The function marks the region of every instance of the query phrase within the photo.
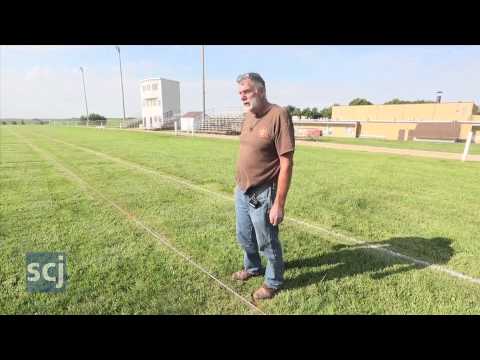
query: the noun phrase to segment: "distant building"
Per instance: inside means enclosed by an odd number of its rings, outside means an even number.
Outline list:
[[[393,140],[427,140],[460,141],[465,140],[473,125],[480,123],[480,116],[473,114],[474,108],[474,102],[460,102],[440,103],[407,104],[375,105],[332,106],[332,120],[321,123],[295,124],[296,132],[303,133],[310,131],[313,127],[322,130],[322,136],[375,138]],[[473,140],[480,143],[480,133],[477,133]]]
[[[179,119],[180,115],[180,82],[161,78],[144,79],[141,83],[142,119],[143,128],[148,129],[173,129],[175,121]]]
[[[181,116],[180,123],[180,130],[183,131],[192,131],[192,129],[195,131],[199,130],[200,128],[203,117],[203,112],[189,112]]]

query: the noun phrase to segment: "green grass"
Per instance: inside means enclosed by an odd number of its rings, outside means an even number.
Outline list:
[[[105,202],[91,197],[79,184],[65,177],[61,170],[28,147],[16,134],[26,138],[107,197],[116,202],[150,227],[163,234],[179,249],[246,298],[261,282],[260,277],[241,285],[231,281],[230,274],[241,267],[242,254],[235,240],[235,219],[233,202],[197,191],[160,176],[173,175],[210,190],[232,196],[238,142],[221,139],[178,137],[139,132],[113,131],[79,128],[25,127],[1,126],[1,222],[0,281],[3,290],[0,294],[0,313],[102,313],[231,314],[254,313],[249,307],[168,249]],[[478,186],[479,164],[371,153],[359,153],[299,146],[295,156],[294,176],[287,204],[286,215],[372,243],[388,246],[405,254],[436,263],[480,278],[480,244],[478,240],[480,190]],[[480,313],[480,286],[365,249],[338,238],[286,220],[280,230],[286,261],[286,288],[274,299],[260,306],[268,314],[433,314]],[[61,294],[30,294],[25,291],[25,253],[31,251],[65,251],[70,286]],[[148,173],[49,139],[54,138],[139,164],[154,171]]]
[[[392,140],[376,139],[354,138],[324,137],[309,140],[326,143],[333,143],[355,145],[362,145],[379,147],[383,147],[403,149],[423,150],[430,151],[450,152],[453,153],[463,153],[465,145],[465,143],[446,143],[438,142],[416,141],[402,141]],[[480,154],[480,144],[471,144],[469,154]]]

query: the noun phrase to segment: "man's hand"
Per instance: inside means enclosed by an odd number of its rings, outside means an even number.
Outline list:
[[[284,209],[279,206],[275,203],[274,203],[269,213],[269,219],[271,224],[275,226],[279,225],[283,220],[284,214]]]
[[[289,187],[292,174],[293,160],[293,151],[288,153],[287,153],[280,156],[280,171],[278,179],[278,187],[273,205],[269,213],[269,219],[271,224],[275,226],[279,224],[283,221],[284,215],[284,210],[287,194]]]

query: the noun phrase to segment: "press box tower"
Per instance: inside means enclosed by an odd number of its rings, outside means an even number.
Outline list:
[[[161,78],[152,78],[141,81],[142,120],[143,128],[152,130],[159,129],[174,129],[174,121],[179,121],[180,117],[180,84],[178,81]]]

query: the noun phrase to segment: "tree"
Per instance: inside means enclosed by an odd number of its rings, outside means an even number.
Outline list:
[[[95,121],[106,120],[106,118],[105,117],[95,113],[90,113],[88,117],[89,121]]]
[[[311,117],[314,119],[318,119],[320,116],[320,114],[317,108],[315,107],[314,106],[311,110]]]
[[[473,114],[476,115],[480,115],[480,111],[478,106],[475,104],[473,106]]]
[[[384,105],[393,104],[401,104],[405,103],[401,100],[397,98],[395,98],[389,101],[384,103]]]
[[[431,103],[435,103],[434,101],[428,100],[415,100],[413,101],[401,100],[397,98],[395,98],[385,103],[384,104],[384,105],[395,104],[422,104]]]
[[[293,116],[294,110],[295,112],[295,107],[291,105],[287,105],[286,108],[287,111],[290,116]]]
[[[311,118],[311,113],[312,115],[311,109],[308,107],[302,110],[301,114],[307,118]]]
[[[372,103],[367,100],[363,98],[354,98],[349,104],[350,106],[361,105],[373,105]]]
[[[293,116],[296,116],[301,117],[302,113],[302,110],[299,108],[297,108],[295,107],[292,113]]]
[[[328,107],[326,107],[321,110],[320,113],[320,117],[324,118],[328,118],[331,119],[332,113],[332,106]]]
[[[90,123],[95,124],[105,124],[107,120],[106,117],[100,115],[95,113],[91,113],[88,117],[89,125]],[[81,125],[85,125],[86,123],[86,117],[82,115],[83,116],[80,116],[79,122]]]

